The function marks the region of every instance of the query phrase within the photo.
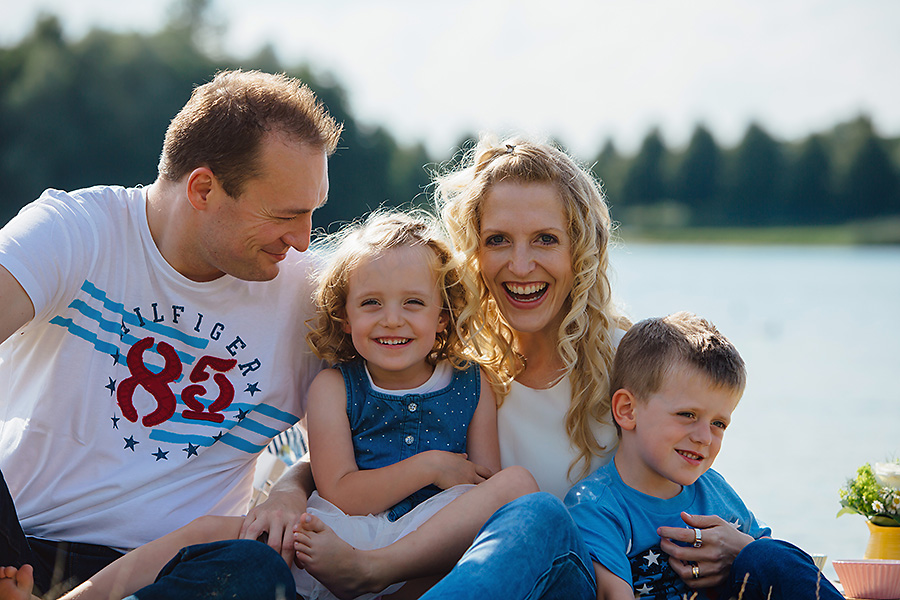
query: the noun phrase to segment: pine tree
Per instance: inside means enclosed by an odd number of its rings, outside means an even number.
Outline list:
[[[690,208],[693,222],[697,224],[713,224],[721,221],[720,190],[720,173],[722,166],[722,158],[721,153],[711,133],[703,125],[697,125],[675,175],[674,186],[674,197]]]

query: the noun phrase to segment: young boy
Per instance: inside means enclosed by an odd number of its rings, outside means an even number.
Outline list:
[[[611,375],[611,410],[621,438],[614,460],[571,488],[565,502],[579,527],[595,565],[598,600],[632,600],[636,597],[658,599],[707,598],[775,599],[839,599],[843,596],[823,577],[807,554],[789,543],[768,538],[771,530],[759,523],[732,488],[711,468],[746,382],[745,366],[737,350],[711,323],[683,311],[663,318],[648,319],[633,326],[619,344]],[[729,536],[740,550],[725,584],[717,589],[690,589],[671,566],[670,558],[661,548],[660,529],[685,526],[683,515],[716,515],[737,529]],[[702,547],[704,530],[694,529],[693,546]],[[689,564],[691,576],[701,584],[700,564]]]

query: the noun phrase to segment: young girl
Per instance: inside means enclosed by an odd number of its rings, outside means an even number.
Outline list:
[[[367,560],[367,551],[386,546],[416,530],[424,521],[433,520],[429,535],[437,535],[466,518],[483,520],[510,500],[538,489],[529,472],[517,467],[500,472],[495,399],[486,376],[465,356],[456,320],[466,301],[455,257],[429,218],[397,213],[376,213],[361,224],[349,226],[317,245],[330,254],[316,291],[318,313],[307,340],[317,354],[337,367],[322,371],[310,385],[307,412],[311,465],[318,491],[309,499],[308,510],[295,530],[296,566],[292,569],[298,593],[307,599],[335,597],[328,588],[344,599],[397,593],[393,597],[417,597],[471,542],[436,545],[441,550],[422,554],[414,544],[378,554],[379,559],[399,564],[415,585],[396,583],[369,590],[353,587],[360,569],[377,573],[379,562]],[[83,600],[121,598],[151,583],[159,569],[183,546],[237,537],[241,518],[204,517],[117,560],[65,597]],[[12,570],[0,571],[0,598],[29,598],[26,590]]]
[[[332,257],[318,284],[316,301],[319,311],[308,339],[317,356],[337,365],[320,373],[309,388],[308,422],[311,465],[317,489],[296,532],[297,591],[306,598],[331,597],[325,588],[330,585],[342,597],[356,597],[361,590],[347,589],[334,561],[343,561],[347,543],[360,552],[387,546],[412,531],[465,492],[467,497],[445,514],[467,515],[466,505],[473,503],[492,511],[523,493],[538,490],[529,474],[517,469],[487,479],[500,468],[496,423],[496,403],[487,378],[466,358],[456,322],[466,300],[453,254],[430,220],[398,213],[374,214],[364,224],[339,231]],[[441,573],[430,570],[428,562],[442,558],[411,555],[390,558],[411,567],[411,576]],[[346,569],[377,568],[375,564],[347,560]],[[315,581],[320,565],[328,569],[327,581]],[[393,593],[401,586],[393,585],[379,593]]]

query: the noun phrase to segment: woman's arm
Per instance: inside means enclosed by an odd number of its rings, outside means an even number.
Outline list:
[[[481,375],[481,384],[479,401],[468,429],[467,442],[467,453],[470,461],[488,468],[493,474],[501,469],[497,424],[497,407],[495,397],[488,378],[482,370]]]
[[[346,393],[343,378],[336,370],[329,369],[320,373],[310,386],[308,414],[309,440],[312,471],[319,494],[349,515],[363,515],[385,511],[416,491],[432,484],[444,489],[463,483],[478,483],[491,475],[489,470],[467,460],[465,455],[433,450],[417,454],[398,463],[377,469],[360,470],[356,464],[349,421],[346,412]]]

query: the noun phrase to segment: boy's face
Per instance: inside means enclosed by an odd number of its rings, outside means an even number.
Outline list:
[[[643,401],[633,398],[632,413],[624,418],[616,415],[622,429],[622,440],[616,456],[616,464],[623,479],[628,485],[648,495],[663,498],[670,498],[678,494],[683,486],[693,484],[713,463],[720,449],[725,430],[730,423],[732,413],[740,398],[740,394],[729,388],[714,386],[707,376],[693,366],[682,366],[664,376],[661,388]]]

